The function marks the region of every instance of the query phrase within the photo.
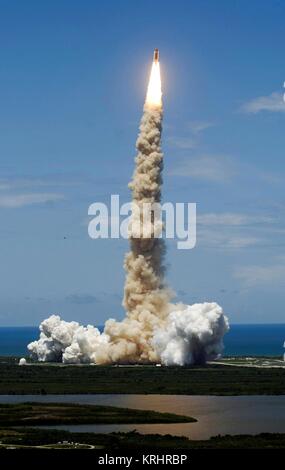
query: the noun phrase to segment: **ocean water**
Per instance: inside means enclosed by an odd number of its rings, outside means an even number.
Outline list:
[[[230,331],[225,335],[224,340],[225,349],[223,354],[226,356],[279,356],[284,354],[284,349],[283,347],[285,339],[285,324],[242,324],[238,325],[231,325]]]
[[[285,324],[265,324],[259,325],[255,324],[249,325],[241,324],[239,325],[231,325],[231,329],[224,339],[225,348],[224,352],[224,356],[279,356],[283,355],[284,351],[283,345],[285,340]],[[39,335],[39,331],[38,327],[0,327],[0,356],[5,356],[14,355],[18,356],[27,354],[26,347],[28,343],[37,339]]]
[[[0,327],[0,356],[21,355],[27,355],[27,344],[33,341],[39,337],[39,327]]]

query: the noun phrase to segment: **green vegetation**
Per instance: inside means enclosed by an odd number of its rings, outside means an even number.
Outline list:
[[[67,431],[36,429],[8,429],[0,428],[0,448],[6,447],[54,448],[86,448],[115,450],[116,449],[134,449],[138,450],[150,448],[165,449],[169,450],[174,449],[215,449],[219,448],[223,449],[232,448],[238,449],[257,448],[285,448],[285,434],[262,434],[255,436],[246,435],[236,436],[219,436],[203,441],[192,441],[185,437],[180,437],[168,435],[151,434],[145,435],[140,434],[135,431],[127,433],[98,434],[90,433],[71,433]]]
[[[279,368],[269,368],[247,367],[212,364],[202,367],[198,366],[192,367],[176,367],[134,366],[130,367],[98,366],[72,366],[41,364],[35,364],[24,366],[19,366],[12,361],[6,362],[0,358],[0,394],[102,394],[106,393],[137,394],[175,394],[198,395],[278,395],[285,394],[285,369]]]
[[[158,423],[175,423],[196,422],[196,419],[186,416],[178,415],[170,413],[163,413],[147,410],[140,410],[108,406],[53,403],[22,403],[18,404],[0,404],[0,426],[21,426],[75,424],[135,424]]]

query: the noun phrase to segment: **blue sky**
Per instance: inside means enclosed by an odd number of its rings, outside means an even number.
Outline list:
[[[208,300],[219,301],[233,323],[283,322],[285,267],[284,238],[285,106],[282,100],[284,79],[285,5],[282,1],[211,0],[139,2],[116,0],[103,2],[62,0],[49,2],[0,0],[0,169],[0,325],[36,325],[50,313],[59,313],[67,320],[75,319],[84,323],[102,324],[108,317],[122,318],[121,301],[124,281],[123,258],[127,248],[126,240],[90,240],[87,233],[88,205],[96,201],[109,201],[111,193],[120,195],[122,201],[128,201],[130,196],[127,185],[133,170],[134,150],[154,46],[160,48],[165,112],[163,141],[165,164],[163,196],[165,201],[198,203],[198,247],[188,251],[177,250],[175,242],[168,243],[168,283],[176,290],[178,299],[189,303]]]

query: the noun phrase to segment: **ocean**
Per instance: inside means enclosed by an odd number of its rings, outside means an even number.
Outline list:
[[[279,356],[283,355],[284,351],[283,345],[285,340],[285,324],[237,324],[231,326],[229,333],[227,333],[224,339],[225,348],[224,352],[224,356]],[[26,347],[28,343],[37,339],[39,335],[39,331],[38,327],[0,327],[0,356],[7,356],[11,355],[22,356],[26,355],[27,351]]]

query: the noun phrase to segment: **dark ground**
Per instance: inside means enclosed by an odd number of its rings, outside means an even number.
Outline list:
[[[124,367],[104,366],[72,366],[37,364],[18,366],[14,358],[0,358],[0,394],[109,394],[113,393],[128,394],[167,394],[212,395],[285,395],[285,369],[277,368],[234,367],[223,365],[214,365],[187,367],[128,366]]]
[[[218,436],[205,441],[192,441],[185,437],[179,437],[168,435],[163,436],[158,434],[150,435],[152,434],[144,435],[140,434],[135,431],[127,433],[97,434],[87,433],[70,433],[66,431],[24,428],[25,429],[11,429],[0,428],[0,449],[11,446],[16,447],[27,446],[34,448],[37,446],[49,446],[53,448],[59,447],[78,448],[78,444],[85,446],[91,445],[99,449],[105,448],[109,451],[119,449],[129,449],[138,450],[150,448],[173,450],[186,449],[285,449],[285,434],[262,434],[255,436],[246,435],[238,436]],[[57,443],[65,441],[64,446]]]
[[[18,358],[0,358],[0,394],[102,394],[107,393],[217,395],[285,395],[285,369],[278,368],[235,367],[213,364],[202,367],[173,367],[169,368],[150,366],[107,367],[95,366],[72,366],[37,364],[18,366]],[[13,413],[7,413],[7,405],[2,407],[3,414],[0,420],[0,449],[11,446],[19,447],[24,446],[45,446],[58,447],[58,442],[66,441],[77,444],[67,444],[68,448],[94,446],[99,449],[145,449],[149,448],[166,449],[270,449],[285,448],[285,434],[269,434],[233,436],[218,436],[205,441],[192,441],[185,437],[154,435],[141,435],[137,432],[104,434],[86,433],[70,433],[61,430],[33,429],[29,428],[15,429],[13,425],[22,425]],[[56,419],[68,419],[66,413],[60,414],[53,413],[49,410],[42,409],[38,424],[45,424],[42,420],[56,418],[50,424],[60,423]],[[123,410],[117,414],[103,419],[129,419],[127,411]],[[93,415],[83,412],[84,418],[93,420],[96,414],[95,409]],[[78,413],[74,408],[71,414],[73,420],[78,418]],[[158,416],[141,417],[143,419],[163,419]],[[13,421],[5,422],[5,413]],[[173,416],[164,416],[165,419],[173,419]],[[136,409],[133,413],[143,413]],[[22,407],[23,404],[10,407]],[[136,416],[137,424],[140,417]]]
[[[7,426],[28,426],[51,425],[74,424],[132,424],[177,423],[194,422],[196,421],[193,417],[179,415],[172,413],[164,413],[148,410],[140,410],[109,406],[93,405],[86,405],[54,403],[36,403],[29,402],[17,404],[0,404],[0,427]]]

